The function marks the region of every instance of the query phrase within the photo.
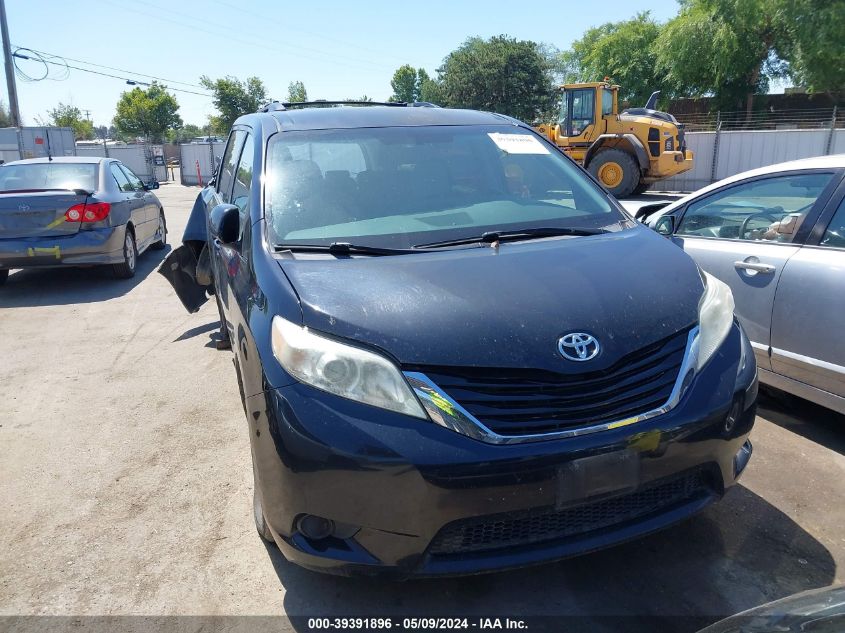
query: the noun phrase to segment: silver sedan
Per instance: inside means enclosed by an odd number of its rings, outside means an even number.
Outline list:
[[[656,204],[640,208],[636,217],[671,239],[695,259],[701,268],[727,283],[733,291],[737,315],[754,348],[761,382],[845,414],[845,154],[778,164],[739,174],[714,184],[658,209]]]
[[[93,265],[109,265],[118,278],[134,277],[139,255],[149,248],[164,248],[166,244],[166,220],[160,200],[149,190],[158,188],[158,183],[145,184],[126,166],[114,159],[94,157],[57,157],[15,161],[0,166],[0,285],[6,281],[9,269],[18,268]]]

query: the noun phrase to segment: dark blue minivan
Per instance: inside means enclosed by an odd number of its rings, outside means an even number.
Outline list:
[[[619,543],[681,521],[723,496],[749,462],[757,389],[755,356],[734,317],[731,291],[670,242],[631,219],[584,171],[526,125],[498,114],[401,104],[352,107],[271,106],[236,120],[215,181],[198,198],[183,246],[171,253],[161,268],[190,312],[214,295],[231,348],[251,443],[255,518],[260,536],[278,545],[288,560],[315,570],[337,573],[389,573],[398,577],[474,573],[559,559]]]

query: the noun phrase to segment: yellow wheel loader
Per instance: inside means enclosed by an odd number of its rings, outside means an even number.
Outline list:
[[[568,155],[586,168],[612,195],[619,198],[643,192],[650,184],[691,169],[693,165],[693,153],[686,149],[683,126],[670,114],[654,109],[660,91],[653,93],[644,108],[633,108],[618,112],[618,85],[602,82],[563,85],[559,122],[537,126],[537,131],[545,135]]]

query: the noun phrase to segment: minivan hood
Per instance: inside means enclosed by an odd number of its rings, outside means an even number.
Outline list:
[[[572,373],[605,369],[624,356],[693,324],[697,319],[697,307],[702,291],[702,282],[692,259],[669,241],[644,227],[589,237],[543,239],[533,241],[395,256],[345,258],[304,256],[278,261],[301,299],[304,326],[384,350],[404,366],[524,367]],[[557,340],[571,331],[593,334],[603,347],[600,355],[587,363],[567,361],[558,353]]]

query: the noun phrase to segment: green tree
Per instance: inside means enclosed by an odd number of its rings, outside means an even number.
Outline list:
[[[228,133],[237,118],[245,114],[255,112],[268,101],[266,89],[262,81],[256,77],[248,77],[244,83],[235,77],[229,76],[213,80],[204,75],[200,78],[200,83],[211,92],[214,105],[220,114],[209,118],[214,132],[224,135]]]
[[[786,23],[783,5],[793,0],[684,0],[679,14],[665,25],[657,41],[658,70],[664,74],[668,83],[677,93],[692,96],[714,94],[716,107],[723,109],[745,109],[750,116],[754,94],[766,93],[771,79],[787,75],[788,67],[784,60],[791,49],[792,36]]]
[[[395,102],[401,102],[410,103],[417,100],[418,75],[416,68],[406,64],[399,67],[395,72],[391,81],[391,85],[393,89],[393,94],[389,100]]]
[[[396,70],[391,81],[391,85],[393,89],[393,93],[389,99],[390,102],[399,102],[410,103],[418,101],[429,101],[423,95],[432,96],[434,93],[432,89],[433,81],[428,74],[423,68],[416,69],[409,65],[405,64]]]
[[[181,143],[188,142],[195,137],[207,136],[211,134],[211,125],[201,126],[188,123],[179,128],[174,128],[168,131],[166,140],[170,143]]]
[[[12,125],[11,116],[9,110],[4,101],[0,98],[0,128],[5,127],[9,127]]]
[[[73,129],[74,136],[76,140],[86,140],[94,138],[94,127],[92,122],[83,117],[80,109],[72,105],[65,104],[61,102],[54,108],[47,111],[48,117],[46,124],[59,127],[69,127]],[[45,124],[45,121],[38,119],[39,124]]]
[[[161,142],[169,129],[182,127],[182,121],[178,113],[179,106],[175,97],[166,91],[166,86],[154,83],[146,89],[137,86],[130,91],[122,93],[117,105],[114,120],[114,124],[120,134],[136,137],[142,137],[153,142]]]
[[[431,78],[425,70],[420,68],[417,73],[416,96],[416,101],[428,102],[438,105],[444,102],[444,97],[441,85],[436,79]]]
[[[288,84],[288,102],[294,103],[295,102],[304,102],[308,101],[307,91],[303,82],[301,81],[295,81]]]
[[[791,42],[785,53],[790,64],[789,73],[798,84],[806,86],[811,92],[845,93],[845,50],[843,50],[843,37],[845,33],[845,0],[794,0],[783,3],[783,14],[787,29],[791,36]]]
[[[468,39],[462,46],[448,55],[438,70],[439,80],[438,87],[442,95],[441,104],[453,107],[462,107],[499,112],[530,122],[549,110],[555,94],[551,66],[542,46],[532,41],[518,40],[501,34],[486,40],[477,37]]]
[[[633,105],[640,106],[644,104],[652,92],[659,89],[665,92],[667,87],[662,75],[657,69],[657,54],[655,45],[662,27],[646,11],[638,14],[630,20],[608,23],[587,30],[580,39],[573,43],[571,49],[560,54],[558,66],[566,83],[600,81],[609,76],[612,82],[620,85],[619,101],[626,101]]]

